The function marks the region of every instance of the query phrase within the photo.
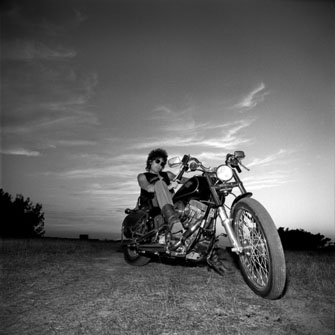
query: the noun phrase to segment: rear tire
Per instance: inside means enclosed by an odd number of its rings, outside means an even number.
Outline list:
[[[134,247],[134,244],[136,244],[136,239],[144,235],[148,232],[147,220],[147,216],[143,216],[141,220],[135,225],[130,232],[131,234],[131,239],[126,242],[123,246],[123,248],[124,258],[127,263],[134,266],[143,266],[149,263],[150,262],[150,258],[140,255],[135,245]]]
[[[134,266],[143,266],[149,263],[150,262],[150,258],[140,255],[137,251],[136,247],[130,247],[129,245],[125,245],[124,248],[124,258],[127,263]]]
[[[244,198],[237,202],[233,209],[234,230],[241,245],[245,248],[243,253],[239,256],[239,264],[244,279],[250,288],[258,295],[264,298],[275,300],[282,296],[286,282],[286,266],[284,254],[280,238],[273,221],[266,209],[257,201],[251,198]]]

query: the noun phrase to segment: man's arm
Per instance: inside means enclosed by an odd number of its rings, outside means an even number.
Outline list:
[[[173,180],[176,176],[175,174],[170,171],[167,171],[167,173],[169,177],[170,181],[174,181]],[[183,184],[190,178],[182,177],[180,183]]]
[[[149,183],[147,180],[146,176],[142,173],[138,175],[137,180],[138,178],[138,183],[140,187],[148,192],[154,193],[154,185]]]

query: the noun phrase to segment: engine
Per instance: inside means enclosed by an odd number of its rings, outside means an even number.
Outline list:
[[[175,210],[179,213],[179,217],[184,229],[187,231],[184,240],[183,245],[178,249],[176,253],[182,254],[186,254],[186,258],[189,260],[198,260],[206,255],[208,248],[209,244],[209,240],[205,237],[194,246],[193,247],[193,243],[198,235],[195,232],[199,227],[205,216],[208,206],[199,201],[192,199],[185,206],[182,201],[178,201],[175,205]]]
[[[186,206],[180,201],[175,204],[176,211],[179,213],[179,216],[183,226],[186,230],[190,228],[203,219],[205,215],[208,206],[196,200],[190,200],[187,204]]]

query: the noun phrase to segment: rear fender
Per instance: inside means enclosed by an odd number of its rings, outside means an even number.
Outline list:
[[[147,211],[139,210],[133,210],[125,217],[122,223],[122,234],[127,238],[131,238],[133,229],[135,229],[136,225],[143,221],[143,220],[147,221],[149,215]]]

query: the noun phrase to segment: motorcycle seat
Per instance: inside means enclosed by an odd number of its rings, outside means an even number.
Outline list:
[[[159,207],[154,207],[150,209],[136,208],[132,209],[128,208],[126,208],[124,212],[128,215],[131,214],[139,212],[137,211],[142,211],[144,210],[149,212],[151,216],[155,216],[161,213],[161,211]]]

